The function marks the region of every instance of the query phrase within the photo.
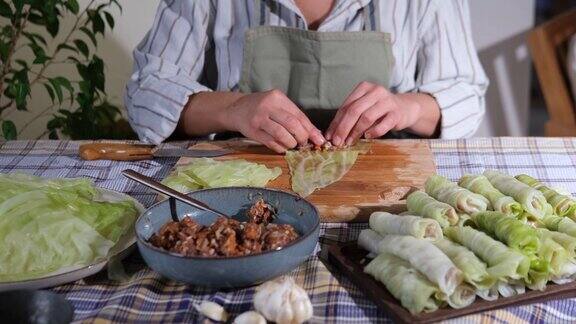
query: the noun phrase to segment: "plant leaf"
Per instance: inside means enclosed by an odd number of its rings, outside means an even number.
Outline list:
[[[71,84],[69,80],[63,77],[59,76],[54,78],[49,79],[49,81],[52,86],[55,93],[58,98],[59,102],[62,103],[63,99],[63,93],[62,88],[66,89],[70,94],[72,98],[74,94],[74,89]]]
[[[108,11],[104,11],[104,15],[107,22],[111,30],[112,29],[113,29],[115,25],[115,22],[113,17]]]
[[[8,120],[4,120],[2,124],[2,129],[3,137],[7,140],[13,140],[17,139],[17,130],[15,125],[12,121]]]
[[[26,61],[19,59],[17,59],[14,61],[25,69],[29,70],[29,67]]]
[[[63,92],[60,85],[56,79],[55,78],[51,78],[49,79],[48,80],[50,84],[51,84],[54,89],[54,90],[59,102],[62,103],[63,99]]]
[[[52,17],[49,18],[51,19],[46,19],[46,28],[52,37],[56,37],[57,33],[58,35],[59,27],[59,20],[56,14]]]
[[[44,49],[34,42],[27,44],[32,50],[35,56],[35,58],[33,62],[33,64],[44,64],[49,58],[46,54]]]
[[[10,6],[5,0],[0,0],[0,16],[7,17],[5,18],[10,18],[13,16],[11,7]]]
[[[68,90],[71,95],[73,95],[74,89],[72,86],[71,82],[67,79],[59,76],[59,77],[54,78],[55,80],[67,90]]]
[[[95,10],[89,10],[87,11],[90,22],[91,20],[92,26],[92,30],[94,34],[100,33],[104,36],[105,26],[104,22],[99,14],[99,12]]]
[[[15,14],[20,15],[22,12],[24,4],[24,0],[14,0],[12,1],[15,8]]]
[[[14,73],[13,77],[6,90],[5,94],[10,98],[14,99],[16,106],[17,110],[26,110],[26,98],[30,93],[30,89],[27,69],[23,69]]]
[[[55,94],[53,89],[52,88],[49,84],[43,83],[45,84],[43,84],[51,99],[52,103],[54,103],[55,98]]]
[[[68,0],[65,5],[72,13],[77,14],[78,14],[79,10],[79,5],[77,1],[78,0]]]
[[[86,27],[81,27],[80,30],[86,34],[90,39],[94,45],[95,46],[97,46],[97,40],[94,34],[91,30]]]
[[[84,41],[79,39],[76,39],[73,41],[76,46],[76,47],[87,59],[89,56],[89,49],[87,45]]]
[[[40,15],[34,12],[30,12],[28,16],[28,21],[37,25],[45,25],[44,19],[43,16]]]
[[[9,44],[6,42],[5,42],[0,39],[0,61],[5,62],[7,58],[9,50]]]
[[[37,41],[43,44],[43,45],[47,45],[47,43],[46,41],[40,34],[27,32],[24,31],[23,34],[26,38],[30,40],[31,42],[36,43]]]
[[[58,136],[56,130],[51,130],[50,132],[49,130],[48,138],[52,140],[56,140],[60,138]]]
[[[72,61],[78,64],[82,63],[75,57],[73,56],[68,56],[67,59]]]
[[[122,7],[119,3],[118,0],[111,0],[110,3],[112,3],[116,4],[121,14],[123,12],[123,8]]]
[[[63,50],[66,49],[72,51],[76,53],[79,53],[78,49],[72,46],[65,43],[63,43],[57,46],[57,51]]]

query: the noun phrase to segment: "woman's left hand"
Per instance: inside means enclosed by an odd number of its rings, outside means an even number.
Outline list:
[[[419,94],[393,94],[382,86],[368,82],[360,82],[344,102],[331,123],[326,133],[326,139],[330,140],[335,146],[349,145],[354,143],[364,135],[365,138],[379,138],[391,130],[399,131],[410,127],[417,123],[420,117],[422,108],[418,100],[411,100],[411,95],[421,95]]]

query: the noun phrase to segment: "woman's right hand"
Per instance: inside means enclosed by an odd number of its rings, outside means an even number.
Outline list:
[[[228,107],[226,114],[227,118],[228,129],[240,132],[245,136],[261,143],[279,153],[283,153],[287,150],[305,144],[309,141],[316,145],[322,145],[325,141],[323,135],[310,121],[307,117],[285,94],[278,90],[270,90],[270,91],[248,94],[241,97]]]

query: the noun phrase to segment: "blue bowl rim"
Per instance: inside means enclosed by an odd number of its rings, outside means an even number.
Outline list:
[[[241,186],[233,186],[229,187],[223,187],[202,189],[188,192],[187,195],[193,193],[206,192],[227,189],[253,189],[265,191],[275,192],[291,196],[296,199],[304,201],[307,204],[314,210],[316,216],[316,220],[313,228],[303,235],[300,236],[295,240],[280,249],[275,250],[271,250],[239,256],[221,256],[186,256],[181,254],[170,252],[154,246],[141,236],[141,235],[136,228],[135,232],[138,243],[142,244],[147,248],[160,253],[180,258],[194,260],[226,260],[247,258],[256,257],[281,251],[285,249],[293,246],[304,240],[313,234],[320,227],[320,218],[318,210],[313,204],[304,198],[294,193],[279,189],[259,187]],[[138,217],[135,223],[135,227],[149,210],[167,201],[169,199],[164,199],[148,207],[144,213]]]

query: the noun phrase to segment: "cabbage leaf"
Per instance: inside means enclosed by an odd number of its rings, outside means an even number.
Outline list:
[[[138,212],[132,201],[113,202],[99,202],[99,192],[88,179],[56,179],[50,180],[22,174],[0,174],[0,246],[0,282],[34,279],[66,267],[85,266],[106,258],[110,250],[127,231],[132,227]]]
[[[285,158],[290,169],[292,190],[301,196],[306,197],[313,193],[315,190],[320,189],[340,180],[354,165],[359,155],[367,152],[370,147],[368,143],[359,143],[349,148],[321,150],[291,150],[286,153]]]
[[[262,164],[255,163],[240,159],[219,161],[209,158],[193,159],[191,163],[179,166],[161,182],[171,188],[184,193],[201,189],[238,186],[247,186],[262,187],[266,186],[268,182],[277,178],[282,172],[280,168],[276,167],[271,169]]]

